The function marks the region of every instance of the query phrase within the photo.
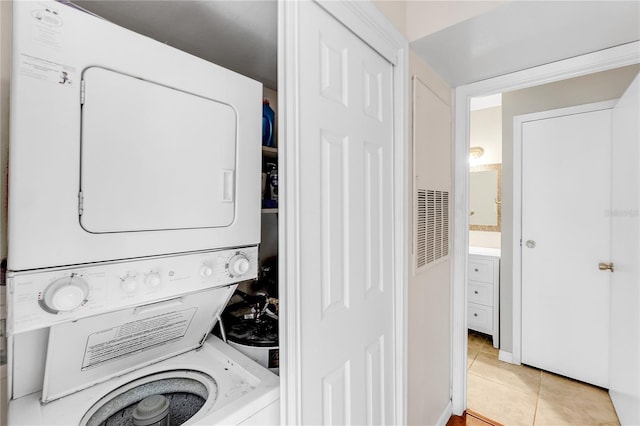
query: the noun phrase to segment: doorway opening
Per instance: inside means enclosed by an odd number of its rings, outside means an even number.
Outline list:
[[[496,105],[479,109],[477,105],[496,96],[470,97],[468,116],[469,138],[466,142],[472,156],[466,166],[469,174],[468,197],[468,247],[465,284],[466,298],[464,305],[467,314],[464,338],[466,339],[466,407],[499,422],[509,423],[559,422],[560,407],[571,406],[575,402],[562,395],[587,395],[591,405],[588,410],[577,407],[576,412],[590,411],[595,418],[574,417],[571,421],[587,424],[591,421],[618,421],[606,390],[590,387],[578,382],[531,367],[511,364],[519,361],[520,346],[514,339],[514,333],[520,330],[519,312],[514,311],[514,292],[518,298],[514,268],[518,271],[520,241],[519,224],[521,219],[519,208],[514,208],[514,200],[521,190],[520,181],[513,171],[520,171],[520,164],[514,164],[514,121],[514,117],[525,113],[555,109],[561,106],[576,105],[620,97],[639,70],[636,64],[546,84],[522,87],[503,93],[499,114],[491,110]],[[502,185],[488,185],[478,172],[485,173],[486,168],[478,168],[478,163],[492,163],[490,142],[486,135],[491,126],[500,128],[492,133],[504,150],[501,164],[508,173],[502,175]],[[482,262],[488,262],[491,257],[500,264],[495,290],[500,293],[495,302],[486,297],[494,287],[487,285],[489,275],[483,273]],[[482,309],[498,311],[498,325],[487,320],[479,325],[476,313],[482,314]],[[480,210],[483,200],[487,207],[493,202],[492,221],[497,220],[497,226],[492,229]],[[600,87],[608,84],[608,92],[593,90],[589,94],[589,87]],[[483,156],[473,159],[474,148],[483,148]],[[492,123],[491,112],[501,120],[500,124]],[[620,87],[612,88],[611,81],[621,81]],[[486,160],[481,160],[485,153],[489,153]],[[585,84],[586,90],[578,90]],[[599,79],[600,83],[592,84]]]

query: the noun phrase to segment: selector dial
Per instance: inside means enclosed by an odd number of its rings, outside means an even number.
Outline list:
[[[232,256],[229,260],[227,264],[227,271],[231,277],[236,277],[241,276],[245,274],[249,271],[250,266],[250,262],[247,256],[243,252],[239,252]]]
[[[86,302],[89,294],[89,287],[86,281],[82,278],[74,274],[70,276],[57,279],[47,286],[43,293],[40,303],[42,308],[49,312],[54,313],[71,311],[79,307]]]

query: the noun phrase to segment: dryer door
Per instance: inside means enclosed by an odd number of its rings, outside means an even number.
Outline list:
[[[234,221],[235,213],[236,128],[237,118],[235,110],[230,106],[217,101],[100,67],[89,67],[83,73],[84,92],[82,101],[80,223],[85,230],[92,233],[103,233],[220,227],[228,226]]]

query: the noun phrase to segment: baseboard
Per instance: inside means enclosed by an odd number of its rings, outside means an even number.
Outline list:
[[[499,350],[499,352],[498,359],[501,361],[513,364],[513,355],[511,352],[507,352],[502,350]]]
[[[446,426],[446,425],[451,417],[453,412],[452,408],[452,404],[450,400],[446,406],[444,410],[438,419],[436,425],[439,426]]]

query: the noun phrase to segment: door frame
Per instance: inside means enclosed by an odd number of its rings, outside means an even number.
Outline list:
[[[618,100],[616,99],[580,105],[514,116],[513,135],[513,190],[512,194],[513,204],[513,251],[512,312],[513,331],[512,336],[512,350],[510,363],[520,365],[522,357],[522,272],[522,189],[522,135],[521,128],[524,123],[538,120],[610,109],[614,107]]]
[[[301,205],[300,171],[299,167],[300,123],[298,52],[299,7],[306,2],[278,1],[278,83],[280,144],[279,148],[280,202],[278,220],[280,304],[283,308],[280,315],[281,397],[281,424],[302,424],[301,404],[302,400],[300,377],[302,368],[309,368],[302,359],[300,351],[302,338],[300,329],[301,307],[301,259],[299,251],[304,234],[300,227]],[[393,65],[393,117],[394,121],[393,168],[393,261],[394,335],[395,381],[394,386],[394,424],[406,424],[407,294],[409,265],[408,206],[408,140],[409,48],[408,41],[373,3],[351,0],[338,2],[327,0],[313,0],[321,7]]]
[[[461,86],[455,88],[455,135],[454,158],[454,202],[452,312],[452,402],[454,414],[460,415],[466,408],[467,384],[466,376],[467,364],[466,289],[468,257],[468,230],[469,225],[468,210],[468,154],[470,147],[469,135],[470,123],[470,99],[475,97],[492,95],[581,76],[624,66],[640,63],[640,41],[630,43],[493,78]]]

